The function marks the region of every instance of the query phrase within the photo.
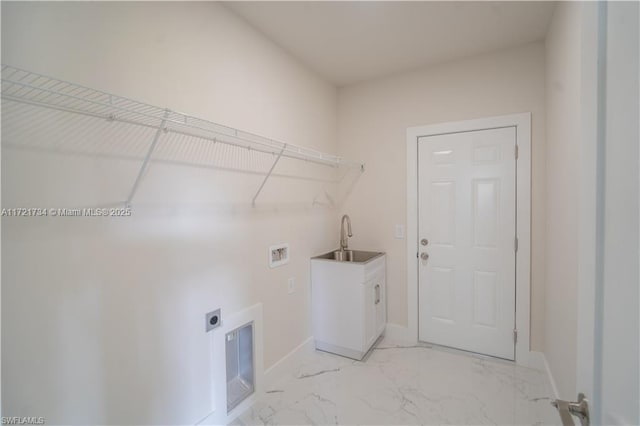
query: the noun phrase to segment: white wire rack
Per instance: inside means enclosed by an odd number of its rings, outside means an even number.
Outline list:
[[[113,121],[137,125],[156,130],[139,172],[125,203],[130,204],[135,194],[159,139],[163,133],[173,133],[253,150],[274,155],[274,161],[252,200],[253,204],[282,157],[311,162],[332,167],[357,168],[364,172],[364,163],[345,160],[341,157],[268,138],[186,114],[147,104],[66,81],[7,65],[2,65],[1,82],[1,97],[6,100]]]

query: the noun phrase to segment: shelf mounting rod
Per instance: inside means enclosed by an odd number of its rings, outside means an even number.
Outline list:
[[[271,175],[274,169],[281,157],[287,146],[287,144],[284,144],[278,155],[274,161],[270,169],[265,177],[262,182],[259,188],[254,196],[252,200],[252,206],[255,207],[255,202],[258,196],[262,190],[267,181]]]
[[[155,134],[151,144],[148,150],[136,179],[125,203],[125,206],[130,207],[132,199],[133,199],[144,174],[148,166],[149,161],[152,154],[156,146],[160,136],[163,131],[165,127],[166,119],[169,113],[169,110],[165,110],[164,116]]]

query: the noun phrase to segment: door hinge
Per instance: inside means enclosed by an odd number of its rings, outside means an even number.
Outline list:
[[[514,329],[513,332],[513,339],[514,343],[517,343],[517,339],[518,333],[516,329]]]
[[[519,146],[517,145],[515,145],[515,159],[517,160],[519,156]]]
[[[519,243],[518,238],[519,237],[514,237],[514,252],[517,252],[518,250]]]

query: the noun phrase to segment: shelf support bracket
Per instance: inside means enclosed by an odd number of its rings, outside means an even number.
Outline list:
[[[255,207],[255,202],[267,181],[271,175],[275,167],[279,161],[281,157],[287,146],[287,144],[284,144],[281,150],[272,165],[257,191],[252,200],[252,206]]]
[[[161,134],[165,129],[166,118],[168,117],[169,110],[165,110],[164,116],[156,132],[142,164],[142,165],[127,199],[125,202],[125,206],[130,207],[132,200],[136,193],[143,176],[145,173],[152,154],[156,146]]]

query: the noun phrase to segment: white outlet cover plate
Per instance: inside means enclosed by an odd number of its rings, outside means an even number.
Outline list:
[[[273,268],[284,265],[289,262],[290,256],[290,248],[288,243],[283,243],[270,246],[268,251],[268,255],[269,267]]]

